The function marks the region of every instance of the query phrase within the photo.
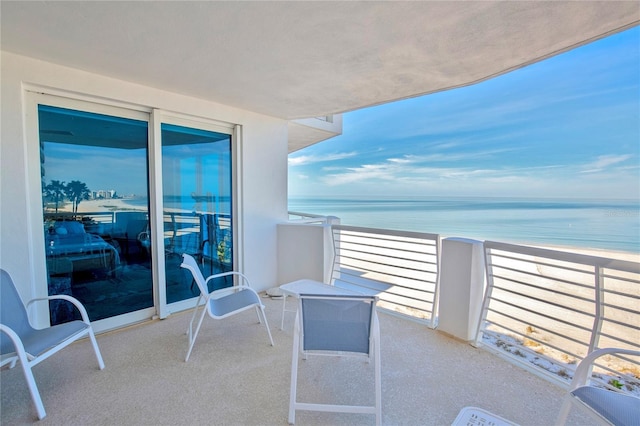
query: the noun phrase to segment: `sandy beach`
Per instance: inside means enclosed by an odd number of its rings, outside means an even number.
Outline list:
[[[112,198],[110,199],[100,199],[84,200],[79,203],[78,208],[78,213],[101,213],[117,211],[144,211],[147,209],[142,206],[138,206],[128,203],[133,199],[127,198]],[[58,207],[58,212],[72,212],[72,202],[63,202]]]

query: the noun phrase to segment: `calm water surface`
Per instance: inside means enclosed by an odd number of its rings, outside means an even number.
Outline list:
[[[451,236],[512,242],[603,249],[639,253],[640,249],[640,205],[639,201],[517,199],[503,198],[451,198],[438,197],[434,198],[367,199],[363,198],[350,199],[328,198],[289,198],[289,211],[336,216],[340,218],[342,224],[349,225],[437,233],[445,237]]]

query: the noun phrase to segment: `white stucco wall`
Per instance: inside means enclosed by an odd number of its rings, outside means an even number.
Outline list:
[[[8,271],[16,282],[23,298],[27,299],[46,294],[46,277],[43,241],[41,234],[41,198],[39,178],[27,178],[27,160],[26,133],[30,131],[25,124],[24,110],[25,88],[42,87],[44,92],[63,93],[80,99],[129,104],[149,108],[156,108],[234,124],[242,125],[242,178],[240,224],[243,230],[243,240],[239,241],[242,271],[248,275],[255,288],[262,290],[276,285],[277,269],[277,223],[287,220],[287,121],[153,88],[1,51],[1,92],[0,199],[0,267]]]

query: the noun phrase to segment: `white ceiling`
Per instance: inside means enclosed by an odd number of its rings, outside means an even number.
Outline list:
[[[307,2],[118,1],[106,2],[80,1],[11,1],[1,0],[1,49],[169,91],[176,92],[286,119],[323,116],[469,84],[509,71],[640,23],[640,2],[592,1],[534,1],[350,2],[311,1]]]

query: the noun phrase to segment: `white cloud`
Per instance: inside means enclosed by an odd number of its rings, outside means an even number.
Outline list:
[[[584,165],[581,173],[592,173],[599,172],[608,167],[625,161],[632,157],[631,155],[605,155],[603,156],[599,156],[594,162]]]
[[[289,157],[288,162],[289,166],[300,166],[314,163],[325,162],[329,162],[339,160],[356,156],[358,154],[355,152],[349,152],[345,153],[336,153],[321,155],[304,155],[296,157]]]

